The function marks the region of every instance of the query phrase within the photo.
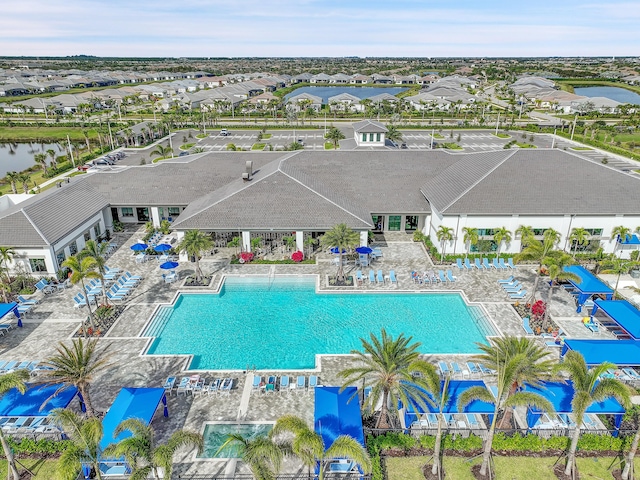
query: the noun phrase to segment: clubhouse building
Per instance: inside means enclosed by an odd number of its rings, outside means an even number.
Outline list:
[[[436,231],[442,226],[452,229],[454,239],[445,246],[448,253],[465,253],[463,227],[478,228],[483,245],[495,249],[492,239],[494,230],[505,226],[512,234],[512,241],[502,245],[501,252],[520,252],[522,240],[513,233],[520,225],[530,225],[540,237],[545,229],[553,228],[561,233],[559,248],[570,249],[568,237],[573,228],[585,228],[606,252],[621,252],[624,259],[638,245],[625,245],[610,235],[613,228],[621,224],[633,230],[640,225],[640,179],[570,152],[554,149],[518,149],[475,153],[451,153],[442,150],[424,151],[366,151],[228,152],[196,154],[152,164],[94,172],[70,178],[69,182],[36,195],[0,196],[0,246],[14,247],[16,259],[29,272],[52,275],[66,258],[80,251],[88,239],[102,239],[116,222],[135,223],[170,221],[180,239],[186,230],[197,229],[210,233],[220,241],[239,235],[244,249],[250,249],[251,238],[261,237],[267,242],[279,236],[295,235],[298,249],[302,250],[306,238],[319,236],[340,222],[361,233],[361,244],[366,244],[369,232],[404,232],[410,236],[417,229],[429,235],[437,246]]]

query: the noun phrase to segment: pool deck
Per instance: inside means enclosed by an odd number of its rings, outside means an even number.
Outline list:
[[[383,256],[370,267],[386,274],[393,268],[399,284],[370,285],[365,280],[364,285],[353,289],[327,287],[327,276],[335,274],[334,255],[320,253],[316,264],[290,265],[233,265],[228,262],[233,249],[220,249],[217,254],[205,257],[201,262],[204,273],[214,273],[211,292],[225,275],[318,275],[321,291],[460,291],[469,302],[480,304],[502,335],[524,335],[521,321],[496,281],[513,274],[530,292],[534,278],[534,267],[519,266],[515,271],[460,271],[455,267],[449,267],[457,278],[456,283],[433,286],[417,285],[410,280],[410,271],[421,272],[438,268],[433,266],[422,245],[412,242],[411,236],[403,234],[391,234],[376,238],[375,246],[382,248]],[[115,239],[121,247],[109,258],[107,264],[145,277],[127,302],[125,311],[99,344],[110,344],[112,366],[92,384],[93,401],[98,410],[106,412],[121,387],[139,387],[162,386],[166,377],[183,374],[187,357],[140,356],[149,339],[138,337],[158,305],[171,303],[179,291],[192,291],[181,287],[183,279],[193,271],[193,264],[183,262],[177,270],[181,280],[171,284],[164,284],[156,259],[140,264],[136,263],[129,247],[143,234],[141,230],[118,234]],[[245,420],[250,421],[274,421],[284,414],[295,414],[313,423],[313,391],[266,394],[253,391],[246,383],[252,372],[207,372],[202,375],[207,378],[231,376],[236,379],[231,395],[213,396],[172,395],[168,397],[169,419],[157,414],[152,423],[161,441],[177,429],[186,428],[202,432],[205,422]],[[53,354],[58,342],[68,340],[87,314],[86,308],[74,308],[72,298],[80,289],[74,286],[69,289],[43,297],[38,293],[41,302],[23,319],[24,327],[13,329],[0,340],[0,360],[42,360]],[[571,338],[613,338],[608,332],[592,333],[582,325],[581,315],[576,313],[572,297],[562,289],[557,289],[550,315]],[[242,462],[233,463],[223,460],[196,460],[193,452],[184,452],[177,457],[176,474],[196,473],[221,474],[227,471],[248,472]],[[317,374],[321,385],[342,385],[337,373],[355,362],[351,356],[323,356],[318,372],[276,372],[293,376]],[[468,355],[424,355],[432,363],[457,361],[462,365],[469,359]],[[286,460],[284,472],[305,471],[297,462]],[[548,285],[541,281],[539,296],[547,298]],[[355,275],[356,266],[347,264],[344,273]],[[560,354],[557,348],[552,350],[554,355]],[[365,278],[369,267],[364,267]]]

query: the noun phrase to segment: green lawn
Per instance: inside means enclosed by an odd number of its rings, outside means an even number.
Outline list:
[[[571,147],[572,150],[581,151],[589,151],[593,149],[589,147],[588,147]]]
[[[193,147],[196,144],[194,143],[187,143],[185,144],[184,144],[179,147],[180,149],[181,150],[186,151]]]
[[[22,464],[36,475],[30,478],[33,480],[50,480],[55,478],[55,468],[58,460],[30,459],[18,459]],[[7,478],[7,462],[3,458],[0,462],[0,478]],[[18,464],[19,471],[25,470]]]
[[[463,148],[459,145],[456,143],[444,143],[442,144],[443,148],[454,150],[463,150]]]
[[[497,134],[492,134],[495,136],[499,138],[505,139],[507,138],[511,138],[511,135],[503,133],[499,133]]]
[[[264,143],[255,143],[251,148],[251,150],[262,150],[264,149],[266,144]]]
[[[519,148],[528,149],[537,148],[535,145],[527,143],[524,143],[516,142],[516,144]]]
[[[331,142],[325,142],[324,147],[325,150],[333,150],[335,148],[333,143]]]
[[[263,134],[262,137],[263,140],[270,139],[272,136],[272,134]]]
[[[437,139],[441,139],[445,138],[442,134],[436,133],[432,134],[433,138]]]
[[[202,134],[198,134],[197,133],[196,138],[201,139],[205,138],[209,135],[205,134],[201,133]]]
[[[85,139],[82,133],[82,128],[76,127],[28,127],[19,126],[5,127],[0,127],[0,141],[12,140],[13,141],[28,141],[49,140],[53,141],[64,140],[69,136],[72,141],[84,141]],[[90,139],[97,141],[97,133],[90,128],[88,134]]]

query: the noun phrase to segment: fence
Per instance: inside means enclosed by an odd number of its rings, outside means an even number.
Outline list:
[[[231,476],[220,474],[222,475],[210,474],[181,474],[176,477],[180,480],[254,480],[254,476],[250,474],[240,474]],[[372,476],[368,474],[366,475],[355,472],[352,473],[326,472],[324,474],[324,479],[329,480],[371,480]],[[281,474],[276,477],[276,480],[317,480],[319,476],[313,473],[301,472],[300,473],[288,474]]]

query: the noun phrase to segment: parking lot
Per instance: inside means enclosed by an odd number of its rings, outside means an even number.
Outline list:
[[[311,130],[286,130],[267,131],[266,135],[271,137],[258,140],[259,131],[253,130],[239,130],[229,129],[226,136],[220,134],[219,130],[212,133],[207,137],[198,141],[197,146],[202,148],[206,151],[218,151],[227,150],[229,144],[233,144],[238,149],[247,150],[251,150],[256,143],[262,143],[266,145],[267,151],[271,145],[274,150],[282,149],[287,145],[300,140],[305,149],[316,150],[324,150],[324,130],[309,131]]]

